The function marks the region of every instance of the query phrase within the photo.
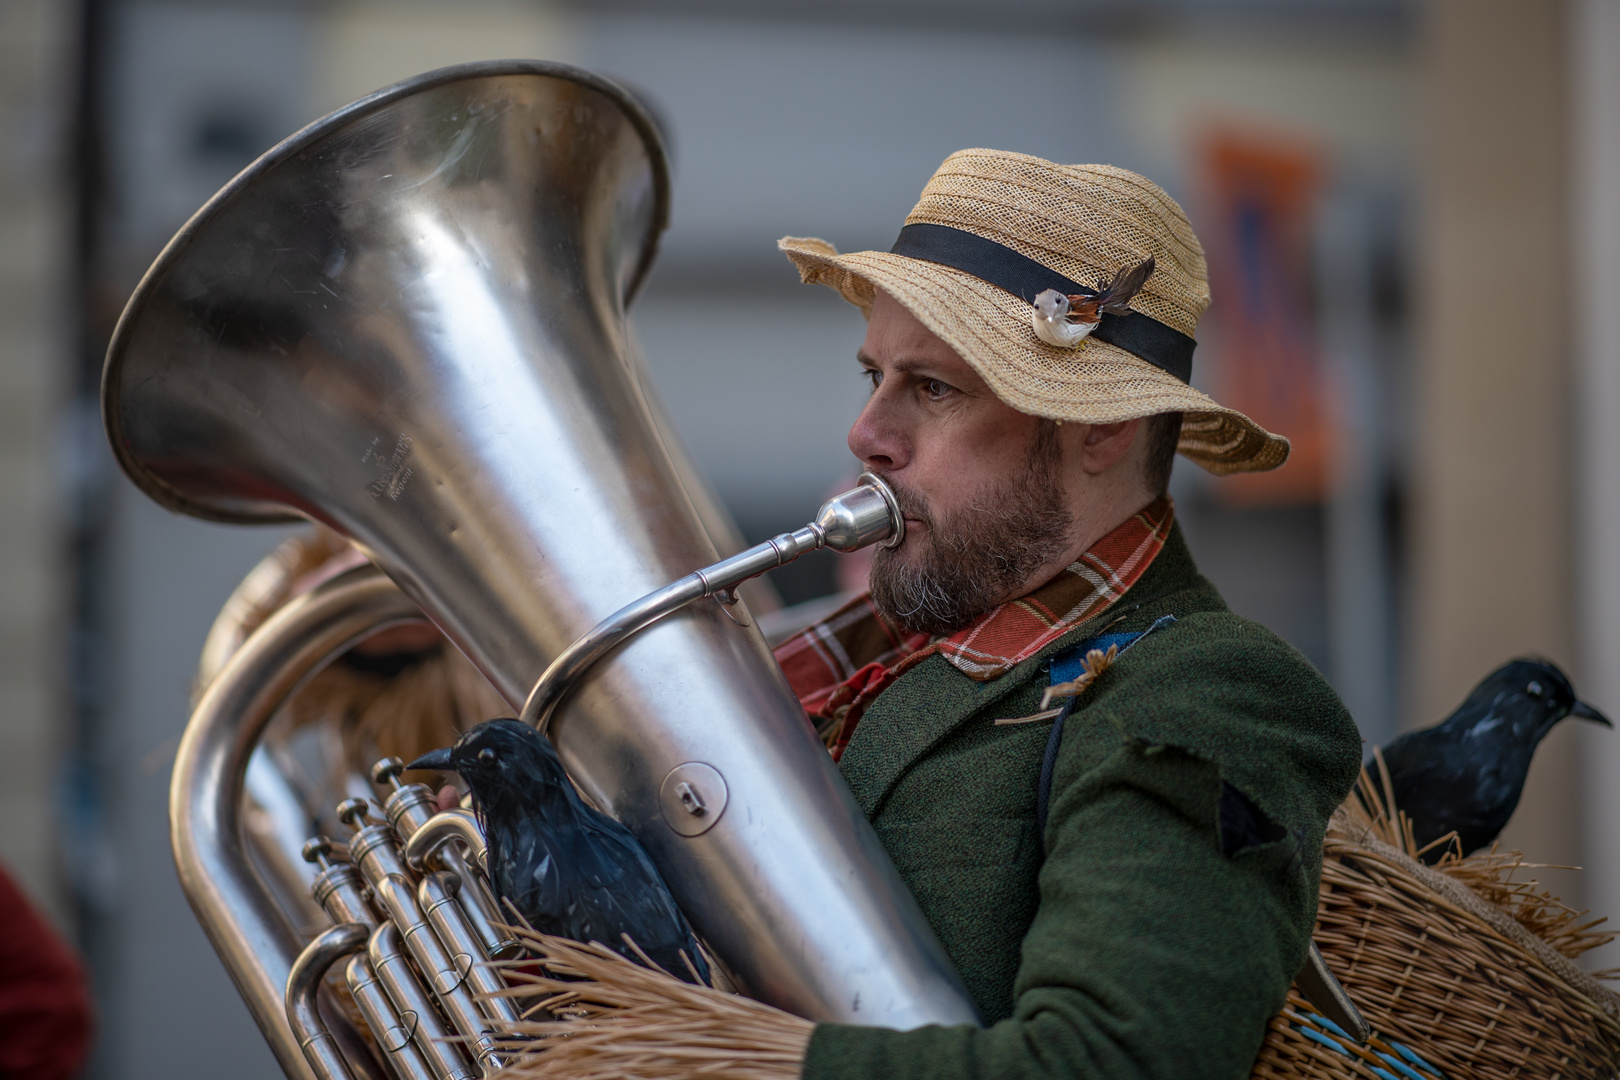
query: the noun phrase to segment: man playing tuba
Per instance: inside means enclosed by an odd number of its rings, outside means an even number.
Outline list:
[[[804,1063],[805,1077],[1074,1075],[1244,1076],[1306,953],[1316,912],[1323,832],[1360,768],[1360,737],[1341,703],[1303,657],[1264,628],[1231,613],[1192,561],[1165,490],[1177,451],[1218,475],[1281,466],[1289,443],[1188,386],[1195,324],[1209,301],[1202,251],[1178,205],[1144,177],[1106,166],[1062,166],[1022,155],[974,149],[951,156],[930,181],[892,251],[839,254],[819,239],[780,242],[806,281],[833,286],[870,319],[859,359],[874,388],[848,439],[852,452],[892,487],[906,519],[905,543],[874,558],[868,593],[777,647],[776,658],[968,988],[985,1028],[816,1026]],[[378,641],[310,686],[294,715],[339,719],[351,770],[383,751],[412,756],[499,707],[474,677],[469,708],[394,684],[462,660],[425,627],[423,641]],[[323,533],[289,553],[312,581],[351,564],[356,553]],[[421,723],[398,731],[401,694],[418,701]]]
[[[1209,301],[1203,252],[1181,208],[1152,182],[1117,167],[1059,165],[1020,154],[971,149],[950,156],[928,183],[892,251],[839,254],[822,240],[786,238],[780,244],[806,281],[832,286],[870,320],[859,358],[873,393],[848,435],[851,451],[894,488],[907,519],[904,545],[876,555],[868,593],[780,646],[776,656],[965,982],[987,1025],[898,1031],[826,1023],[815,1028],[803,1070],[806,1077],[1244,1076],[1310,944],[1325,824],[1358,775],[1360,738],[1342,703],[1302,655],[1262,627],[1232,613],[1192,560],[1165,490],[1177,451],[1217,475],[1280,467],[1289,443],[1189,386],[1194,327]]]
[[[668,171],[651,119],[613,84],[559,64],[511,60],[442,69],[384,90],[307,127],[248,168],[195,216],[144,277],[115,331],[102,388],[110,445],[134,483],[167,508],[225,522],[320,520],[335,529],[283,548],[245,580],[208,638],[197,708],[178,749],[171,804],[179,881],[286,1073],[340,1079],[372,1051],[319,1000],[340,980],[396,1074],[546,1076],[1239,1076],[1282,1060],[1262,1035],[1308,950],[1327,822],[1358,771],[1359,739],[1343,707],[1301,656],[1227,608],[1191,562],[1165,489],[1177,451],[1217,474],[1278,467],[1289,444],[1189,387],[1194,331],[1208,300],[1202,252],[1179,206],[1135,174],[982,150],[954,154],[935,175],[892,250],[841,255],[819,240],[782,242],[805,279],[833,286],[870,318],[861,360],[874,388],[849,443],[872,474],[801,528],[717,563],[700,487],[665,439],[622,323],[668,217]],[[1600,936],[1541,915],[1554,902],[1500,878],[1505,859],[1467,869],[1515,900],[1510,914],[1373,838],[1334,835],[1326,918],[1369,926],[1398,908],[1339,887],[1346,880],[1446,900],[1496,946],[1414,953],[1434,963],[1357,970],[1359,990],[1389,980],[1381,1022],[1424,992],[1450,1012],[1466,977],[1485,999],[1405,1037],[1462,1032],[1453,1062],[1484,1047],[1467,1016],[1494,1017],[1530,999],[1481,972],[1541,970],[1561,1010],[1554,1069],[1611,1076],[1620,1007],[1567,961]],[[791,692],[732,588],[811,549],[850,551],[883,540],[868,594],[779,648]],[[598,906],[623,908],[619,875],[612,851],[755,1002],[648,970],[598,941],[638,919],[580,925],[559,877],[571,867]],[[528,726],[495,724],[534,755],[494,795],[545,791],[552,801],[478,798],[479,818],[399,776],[403,757],[523,700]],[[551,1019],[515,1017],[505,976],[476,962],[513,953],[487,882],[510,900],[524,879],[560,885],[531,906],[561,936],[521,930],[533,958],[506,972],[548,1000]],[[335,766],[337,835],[288,844],[324,803],[302,805],[295,767],[310,749]],[[1318,1063],[1337,1025],[1291,1012],[1270,1030]],[[449,762],[469,785],[519,760],[488,744]],[[1545,1042],[1542,1022],[1499,1047],[1514,1069]],[[1393,1041],[1377,1054],[1397,1072],[1437,1071]],[[1415,916],[1393,931],[1430,941],[1434,926]],[[268,812],[244,820],[243,789]]]

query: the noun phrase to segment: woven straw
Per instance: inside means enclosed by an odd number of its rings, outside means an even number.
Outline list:
[[[843,254],[819,239],[787,237],[778,242],[807,283],[826,284],[869,315],[878,287],[892,296],[963,357],[1007,405],[1032,415],[1082,423],[1109,423],[1167,412],[1186,414],[1178,451],[1216,475],[1273,469],[1287,460],[1289,442],[1129,352],[1093,338],[1074,350],[1045,344],[1033,333],[1030,305],[1017,296],[962,271],[928,261],[876,251]],[[964,150],[951,155],[931,178],[906,223],[944,225],[991,239],[1087,286],[1153,256],[1157,267],[1130,307],[1192,337],[1209,299],[1204,253],[1180,206],[1157,186],[1130,171],[1102,165],[1060,165],[1030,156],[991,150]]]
[[[1371,1052],[1335,1035],[1297,995],[1271,1022],[1253,1076],[1336,1079],[1404,1075],[1375,1052],[1399,1043],[1447,1078],[1609,1078],[1620,1069],[1620,998],[1576,967],[1570,958],[1610,939],[1529,881],[1512,880],[1526,866],[1516,854],[1448,855],[1433,869],[1413,859],[1414,844],[1400,814],[1390,815],[1369,778],[1363,777],[1363,802],[1353,798],[1336,815],[1326,841],[1315,941],[1377,1035]],[[1429,1072],[1408,1063],[1420,1078]]]

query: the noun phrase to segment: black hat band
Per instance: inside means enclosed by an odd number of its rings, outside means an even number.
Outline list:
[[[933,224],[909,224],[902,229],[890,253],[948,266],[984,280],[1032,304],[1036,294],[1051,288],[1066,295],[1097,292],[1093,287],[1083,286],[1042,264],[996,242],[957,228]],[[1134,355],[1185,383],[1190,383],[1195,339],[1145,314],[1134,312],[1124,316],[1105,313],[1089,338],[1106,342]]]

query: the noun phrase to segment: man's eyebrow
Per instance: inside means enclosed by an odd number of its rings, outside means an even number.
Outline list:
[[[901,359],[893,362],[890,366],[892,371],[902,374],[929,373],[936,367],[936,363],[924,357],[914,359]],[[864,351],[858,351],[856,359],[859,363],[868,368],[876,368],[880,366],[877,361]]]

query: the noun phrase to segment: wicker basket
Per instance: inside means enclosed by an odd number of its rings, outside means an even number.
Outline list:
[[[1315,941],[1377,1035],[1367,1048],[1350,1043],[1296,994],[1273,1020],[1254,1069],[1254,1077],[1380,1078],[1398,1080],[1615,1077],[1620,1070],[1620,997],[1577,968],[1571,958],[1610,938],[1516,873],[1527,867],[1517,854],[1446,855],[1433,869],[1417,861],[1409,827],[1365,774],[1360,789],[1336,815],[1326,841]]]

